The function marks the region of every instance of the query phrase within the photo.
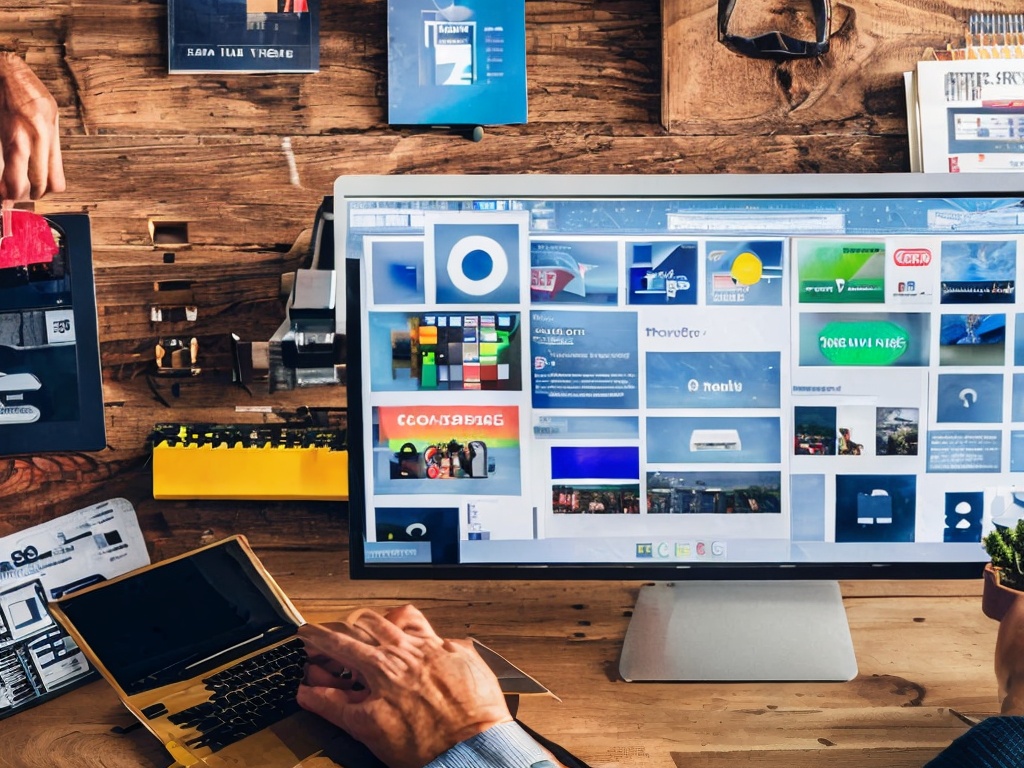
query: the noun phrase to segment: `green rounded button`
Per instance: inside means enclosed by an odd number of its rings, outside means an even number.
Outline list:
[[[856,365],[871,366],[883,366],[892,364],[906,352],[909,346],[909,332],[890,321],[838,321],[828,323],[818,335],[818,345],[823,356],[836,365],[852,366]]]

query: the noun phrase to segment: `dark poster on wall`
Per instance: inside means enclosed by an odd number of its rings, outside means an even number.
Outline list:
[[[319,71],[319,0],[168,0],[168,49],[170,73],[307,73]]]

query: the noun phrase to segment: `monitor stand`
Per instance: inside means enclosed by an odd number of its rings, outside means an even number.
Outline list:
[[[625,636],[619,667],[621,676],[627,681],[849,681],[858,673],[847,619],[837,581],[695,581],[643,585]]]

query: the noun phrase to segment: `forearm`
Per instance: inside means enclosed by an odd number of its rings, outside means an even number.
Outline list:
[[[566,768],[533,739],[516,722],[507,722],[495,726],[453,747],[429,763],[425,768]]]

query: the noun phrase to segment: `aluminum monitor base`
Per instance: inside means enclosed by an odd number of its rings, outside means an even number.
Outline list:
[[[857,664],[838,582],[830,581],[720,581],[661,583],[642,587],[626,634],[620,661],[620,675],[627,681],[848,681],[857,675]]]

